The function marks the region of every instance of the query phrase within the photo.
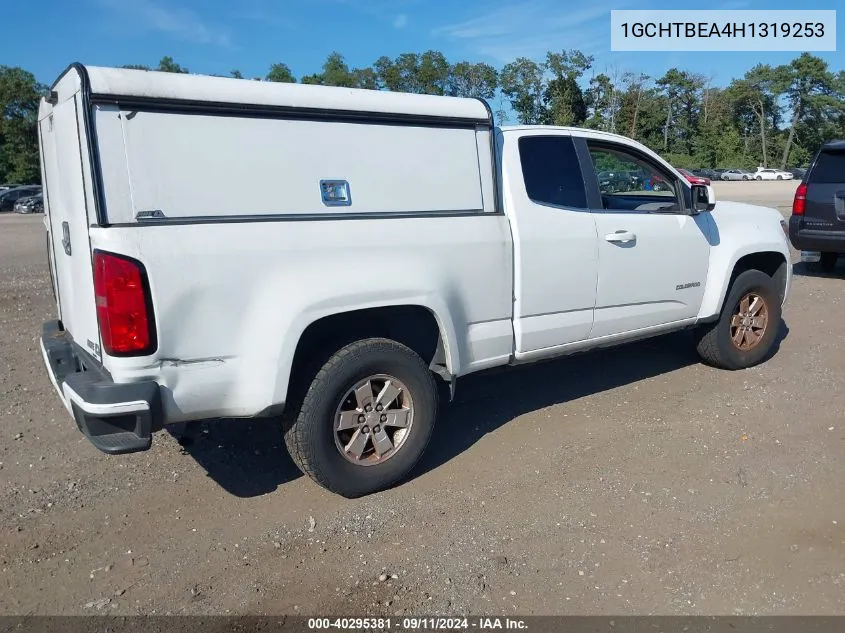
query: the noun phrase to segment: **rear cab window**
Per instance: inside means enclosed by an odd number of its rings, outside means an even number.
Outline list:
[[[807,176],[809,183],[828,184],[845,183],[845,150],[823,150],[819,155],[815,165],[810,171]]]
[[[572,138],[568,136],[525,136],[519,139],[519,152],[523,178],[528,198],[539,204],[568,208],[587,209],[586,193],[579,162]]]

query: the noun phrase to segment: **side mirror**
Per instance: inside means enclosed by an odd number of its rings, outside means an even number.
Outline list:
[[[696,213],[712,211],[715,207],[716,198],[712,185],[701,185],[695,184],[691,186],[692,190],[692,199],[693,209]]]

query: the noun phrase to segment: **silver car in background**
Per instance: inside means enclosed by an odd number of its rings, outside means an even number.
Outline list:
[[[39,193],[32,196],[19,199],[15,204],[13,210],[17,213],[25,214],[42,213],[44,212],[43,201],[43,193]]]
[[[752,179],[752,174],[746,170],[736,169],[730,169],[722,172],[721,175],[721,180],[731,181],[738,180],[743,180],[747,181]]]

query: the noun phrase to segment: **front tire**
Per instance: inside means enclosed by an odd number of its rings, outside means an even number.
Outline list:
[[[756,179],[757,181],[761,181],[762,179],[762,177],[761,176],[757,176]]]
[[[775,341],[781,320],[781,300],[776,284],[770,276],[758,270],[746,270],[736,277],[725,301],[719,318],[716,322],[702,326],[698,331],[697,353],[705,363],[722,369],[735,370],[747,368],[760,363],[767,357]]]
[[[293,460],[302,471],[324,488],[348,498],[354,498],[388,488],[403,479],[419,461],[431,437],[437,410],[437,387],[431,372],[416,352],[395,341],[379,337],[352,342],[334,354],[319,371],[305,394],[298,415],[285,433],[286,444]]]

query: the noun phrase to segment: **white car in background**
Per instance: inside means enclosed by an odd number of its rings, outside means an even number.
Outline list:
[[[721,180],[729,181],[746,180],[750,180],[752,176],[749,172],[739,169],[730,169],[721,173]]]
[[[757,171],[753,176],[755,180],[790,180],[794,177],[792,173],[784,171],[767,168],[758,167]]]

